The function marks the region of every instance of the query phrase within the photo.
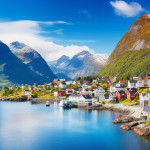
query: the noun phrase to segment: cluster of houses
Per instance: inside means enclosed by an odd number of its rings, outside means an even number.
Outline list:
[[[150,88],[150,74],[146,74],[145,81],[138,77],[132,77],[132,80],[127,81],[121,80],[118,82],[116,82],[117,77],[107,78],[109,77],[100,77],[96,79],[95,78],[92,82],[86,81],[67,81],[64,79],[54,79],[53,82],[53,87],[56,89],[60,89],[54,91],[54,97],[55,97],[61,100],[67,99],[72,102],[76,104],[83,105],[87,105],[89,106],[96,102],[106,102],[108,101],[114,103],[118,100],[126,100],[124,99],[133,100],[138,100],[140,105],[144,107],[145,106],[147,106],[150,100],[150,94],[145,92],[141,93],[140,94],[139,89],[141,89]],[[30,86],[29,90],[25,90],[24,93],[25,95],[29,95],[33,92],[30,92],[35,88]],[[35,89],[39,92],[43,91],[43,88],[37,88]],[[50,87],[52,86],[52,82],[46,85]],[[51,89],[49,88],[48,87],[47,91],[51,92]],[[69,86],[71,85],[77,85],[75,86]],[[14,85],[12,88],[16,88]],[[71,87],[75,87],[76,88],[71,88]]]

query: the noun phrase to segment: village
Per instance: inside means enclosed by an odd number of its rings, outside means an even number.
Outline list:
[[[119,82],[115,82],[117,81],[117,77],[99,77],[93,80],[91,81],[93,82],[87,81],[79,81],[81,80],[75,81],[67,81],[64,79],[54,79],[52,83],[46,83],[43,85],[37,85],[36,82],[33,86],[25,85],[19,86],[13,85],[13,86],[9,88],[4,87],[1,92],[1,97],[17,98],[21,98],[24,97],[33,99],[36,98],[47,98],[47,99],[51,98],[60,101],[60,106],[64,107],[83,106],[98,106],[108,104],[121,104],[125,106],[133,106],[135,105],[140,107],[142,111],[138,114],[142,117],[145,117],[147,121],[150,117],[150,74],[146,74],[145,79],[143,79],[139,77],[130,77],[130,80],[127,81],[123,80],[119,80]]]

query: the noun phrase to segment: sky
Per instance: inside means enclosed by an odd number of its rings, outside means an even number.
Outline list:
[[[135,22],[137,18],[144,14],[150,14],[150,0],[18,0],[0,0],[0,40],[8,45],[14,41],[18,41],[24,43],[29,46],[38,51],[46,61],[50,61],[55,60],[64,55],[71,57],[81,51],[87,50],[93,53],[100,54],[105,54],[111,53],[114,49],[116,45],[123,35],[127,32],[131,25]]]

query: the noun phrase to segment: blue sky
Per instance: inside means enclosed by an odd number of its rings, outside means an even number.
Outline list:
[[[38,50],[41,54],[47,61],[51,59],[56,59],[63,54],[69,55],[70,57],[77,52],[81,51],[83,49],[94,51],[96,53],[111,53],[120,39],[129,28],[136,20],[141,15],[149,13],[149,9],[150,4],[149,0],[123,0],[125,1],[115,0],[18,0],[7,0],[1,1],[0,8],[0,32],[4,32],[0,36],[1,40],[8,44],[14,40],[19,40]],[[50,42],[50,49],[47,42],[45,46],[43,41]],[[34,40],[34,36],[36,40]]]

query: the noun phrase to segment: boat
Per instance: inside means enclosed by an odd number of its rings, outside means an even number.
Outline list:
[[[46,107],[49,107],[50,105],[49,101],[46,101]]]
[[[72,106],[72,102],[68,100],[61,100],[59,104],[60,107],[69,108],[73,107]]]

